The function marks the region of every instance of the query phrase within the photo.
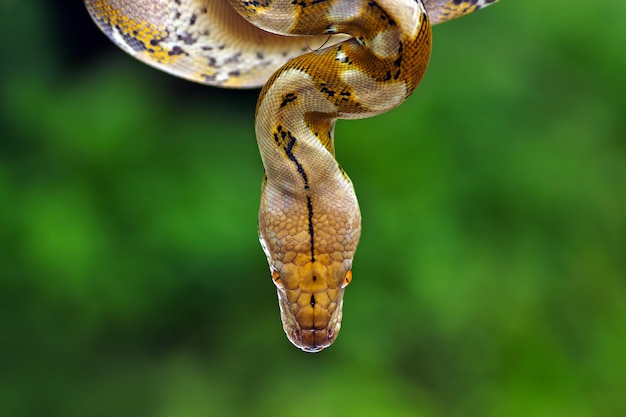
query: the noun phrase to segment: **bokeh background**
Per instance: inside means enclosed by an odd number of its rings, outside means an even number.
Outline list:
[[[335,345],[319,354],[304,354],[289,344],[281,328],[275,291],[255,232],[262,170],[253,133],[253,114],[257,91],[229,91],[195,85],[161,73],[124,55],[97,30],[80,1],[0,1],[0,408],[3,416],[152,416],[167,417],[324,415],[329,416],[624,416],[626,404],[626,3],[618,0],[553,2],[505,0],[476,14],[436,27],[431,67],[416,94],[398,110],[369,120],[339,122],[336,133],[338,158],[355,183],[363,213],[363,235],[354,265],[354,279],[346,293],[343,328]]]

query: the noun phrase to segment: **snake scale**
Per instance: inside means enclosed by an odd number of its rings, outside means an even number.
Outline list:
[[[330,345],[337,337],[341,324],[344,289],[352,279],[352,261],[360,236],[361,220],[359,206],[351,181],[335,159],[333,133],[336,120],[363,118],[389,111],[400,104],[414,91],[426,70],[431,50],[431,26],[472,12],[497,0],[85,0],[86,7],[94,20],[107,36],[129,54],[148,64],[177,76],[201,83],[220,87],[247,88],[263,86],[256,108],[256,136],[265,171],[258,224],[260,242],[267,257],[272,278],[277,288],[283,328],[292,343],[305,351],[316,352]]]

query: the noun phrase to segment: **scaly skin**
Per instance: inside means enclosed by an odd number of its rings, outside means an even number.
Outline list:
[[[332,344],[340,330],[344,289],[352,279],[352,262],[361,232],[359,207],[352,183],[335,159],[333,133],[336,120],[368,117],[388,111],[399,105],[414,91],[426,70],[431,52],[431,25],[464,15],[490,4],[493,0],[301,0],[267,0],[263,1],[221,0],[84,0],[92,17],[108,36],[128,53],[157,68],[197,82],[224,87],[252,87],[264,84],[256,110],[256,135],[265,170],[259,218],[259,236],[277,289],[283,327],[290,341],[305,351],[316,352]]]
[[[413,0],[379,0],[377,4],[350,0],[321,2],[305,6],[287,0],[272,2],[266,9],[269,20],[259,19],[260,7],[242,8],[241,13],[264,29],[300,34],[348,33],[353,39],[295,58],[278,70],[262,91],[257,106],[256,134],[266,173],[259,219],[259,234],[277,285],[284,330],[292,342],[303,350],[317,351],[331,344],[337,336],[341,325],[343,288],[350,281],[352,261],[360,235],[360,212],[352,184],[334,158],[332,132],[336,119],[366,117],[386,111],[400,104],[414,90],[425,71],[430,54],[431,31],[424,8]],[[275,15],[290,16],[283,20],[276,20]]]

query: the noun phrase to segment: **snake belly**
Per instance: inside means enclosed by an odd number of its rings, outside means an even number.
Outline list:
[[[340,330],[344,289],[352,279],[352,262],[361,233],[360,210],[352,183],[335,158],[333,133],[336,120],[363,118],[386,112],[401,104],[415,90],[426,70],[431,52],[431,25],[462,16],[497,1],[495,0],[156,0],[84,0],[93,19],[112,41],[132,56],[163,71],[200,83],[222,87],[245,88],[263,86],[257,103],[255,131],[265,171],[258,222],[259,236],[277,290],[283,328],[292,343],[305,351],[316,352],[332,344]]]

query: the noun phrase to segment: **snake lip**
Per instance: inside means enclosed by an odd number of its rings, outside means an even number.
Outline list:
[[[318,352],[328,347],[333,343],[334,338],[328,334],[333,334],[333,332],[329,332],[327,328],[323,328],[321,329],[294,329],[288,335],[291,342],[297,347],[306,352],[315,353],[313,352]]]
[[[304,346],[300,348],[303,349],[301,350],[311,353],[315,353],[320,351],[324,349],[324,347],[322,346]]]

